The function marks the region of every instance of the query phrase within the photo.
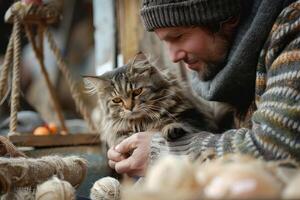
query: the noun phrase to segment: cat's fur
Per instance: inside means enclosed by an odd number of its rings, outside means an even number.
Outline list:
[[[99,127],[102,135],[102,139],[107,142],[109,146],[115,145],[125,138],[134,133],[144,131],[160,131],[164,137],[169,140],[182,136],[187,133],[206,131],[216,132],[220,131],[215,115],[216,109],[212,107],[212,104],[199,98],[196,103],[192,98],[185,96],[189,93],[183,90],[187,87],[182,87],[174,74],[169,73],[168,75],[162,72],[148,62],[143,55],[139,55],[133,62],[115,70],[105,73],[101,76],[84,78],[90,93],[97,94],[102,117],[101,123]],[[221,111],[224,113],[224,106]]]

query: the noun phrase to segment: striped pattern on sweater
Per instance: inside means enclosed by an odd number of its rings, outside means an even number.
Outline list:
[[[214,135],[210,133],[204,132],[188,135],[176,141],[167,142],[158,134],[153,137],[151,147],[151,161],[155,160],[164,153],[169,153],[179,155],[199,155],[208,148],[214,148],[218,155],[220,156],[230,152],[237,152],[249,154],[269,160],[291,158],[300,161],[300,1],[297,1],[283,10],[277,19],[261,52],[257,67],[256,86],[256,102],[257,108],[252,117],[253,126],[251,130],[246,128],[230,130],[220,135]]]

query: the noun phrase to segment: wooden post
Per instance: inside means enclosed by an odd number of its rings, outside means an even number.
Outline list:
[[[140,51],[140,44],[141,36],[143,32],[142,24],[141,24],[139,11],[140,7],[140,0],[119,0],[119,18],[120,26],[121,50],[124,59],[124,63],[126,63],[132,58]]]

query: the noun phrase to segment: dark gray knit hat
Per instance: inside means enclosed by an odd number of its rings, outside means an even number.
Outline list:
[[[152,31],[157,28],[168,27],[185,26],[189,26],[206,25],[218,23],[223,21],[233,16],[236,16],[240,11],[240,0],[142,0],[141,14],[142,20],[147,31]]]

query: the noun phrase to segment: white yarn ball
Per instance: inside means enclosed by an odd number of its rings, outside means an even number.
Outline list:
[[[210,179],[209,183],[205,186],[204,190],[204,194],[206,198],[213,199],[221,199],[225,198],[234,199],[265,198],[272,199],[280,196],[281,185],[276,178],[269,173],[261,167],[260,168],[254,165],[248,164],[237,163],[233,163],[225,166],[217,173]],[[205,174],[205,171],[200,172]]]
[[[287,185],[283,191],[282,195],[283,199],[300,199],[300,192],[299,188],[300,184],[300,173],[297,173],[299,174],[295,176],[295,179],[294,177],[288,185]]]
[[[75,200],[75,190],[69,182],[62,180],[58,179],[57,177],[53,177],[47,181],[37,186],[36,195],[36,200]]]
[[[0,200],[34,200],[35,198],[35,191],[30,188],[28,188],[24,187],[26,188],[17,188],[10,192],[5,194],[0,197]]]
[[[90,197],[93,200],[119,200],[120,198],[120,184],[118,180],[114,178],[110,177],[104,177],[95,182],[91,190]]]
[[[165,191],[187,191],[198,190],[199,186],[196,181],[195,174],[194,166],[192,164],[187,158],[172,156],[168,156],[164,157],[160,160],[151,168],[149,170],[145,180],[145,188],[150,191],[156,192]]]

